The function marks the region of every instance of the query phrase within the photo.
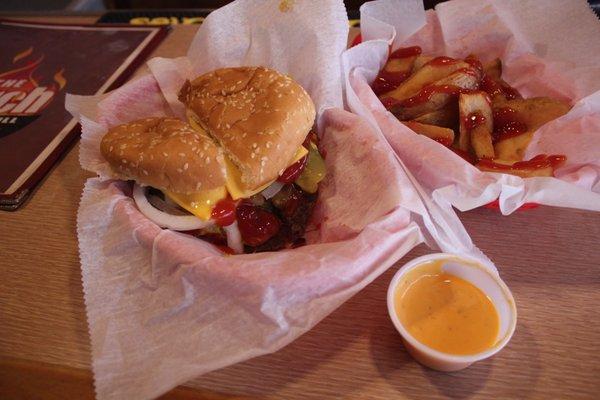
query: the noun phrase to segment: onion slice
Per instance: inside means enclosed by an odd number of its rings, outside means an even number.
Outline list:
[[[227,226],[223,227],[226,234],[228,247],[232,249],[235,254],[240,254],[244,253],[244,247],[242,241],[241,234],[239,230],[237,221],[234,221],[233,223]]]
[[[185,231],[205,228],[214,224],[213,220],[203,221],[197,217],[192,215],[172,215],[155,208],[148,200],[146,196],[146,188],[142,187],[137,184],[134,184],[133,191],[133,198],[140,211],[149,219],[161,227],[179,231]]]
[[[267,199],[269,199],[273,197],[283,188],[284,184],[280,182],[276,181],[263,190],[261,194]]]

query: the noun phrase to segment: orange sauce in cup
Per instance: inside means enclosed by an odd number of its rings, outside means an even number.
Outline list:
[[[471,355],[490,349],[496,343],[499,330],[499,316],[494,304],[483,291],[466,280],[442,271],[442,259],[424,264],[407,274],[407,277],[400,282],[395,293],[395,309],[401,323],[414,338],[425,345],[441,352],[458,355]]]

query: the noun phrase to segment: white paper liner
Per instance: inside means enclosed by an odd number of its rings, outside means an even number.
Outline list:
[[[99,398],[150,398],[203,373],[262,354],[276,351],[306,331],[380,274],[423,239],[417,224],[411,221],[410,212],[398,205],[404,201],[398,180],[399,170],[392,160],[382,161],[382,153],[367,151],[348,145],[349,140],[367,140],[376,147],[366,130],[356,131],[326,129],[323,141],[328,151],[327,164],[332,170],[352,162],[381,171],[375,183],[389,189],[376,188],[385,201],[373,204],[355,197],[363,190],[373,190],[371,176],[332,173],[333,178],[322,189],[321,213],[325,216],[319,239],[321,243],[286,251],[238,256],[225,256],[210,244],[186,235],[158,228],[139,213],[122,184],[96,178],[88,180],[80,207],[78,225],[85,295],[91,336],[97,393]]]
[[[419,0],[391,1],[366,3],[360,11],[369,23],[361,28],[363,37],[380,39],[366,42],[346,51],[343,56],[347,106],[379,127],[396,152],[430,196],[447,210],[451,205],[463,211],[481,206],[498,199],[503,214],[509,214],[527,202],[600,211],[600,68],[598,64],[600,23],[584,1],[553,1],[535,2],[462,0],[444,3],[425,13]],[[480,54],[484,62],[499,57],[503,60],[503,77],[526,97],[537,96],[551,96],[572,102],[575,106],[568,114],[546,124],[535,133],[525,155],[526,160],[538,154],[563,154],[567,156],[567,163],[556,171],[556,178],[520,178],[512,175],[481,172],[448,149],[425,137],[415,134],[386,111],[368,86],[385,63],[391,42],[395,48],[420,44],[425,54],[464,57],[470,53]],[[401,14],[388,12],[391,2],[407,11]],[[427,23],[415,32],[414,21],[423,21]]]

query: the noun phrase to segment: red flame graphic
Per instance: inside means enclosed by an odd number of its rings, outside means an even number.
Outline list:
[[[43,84],[43,77],[35,74],[44,59],[44,55],[34,56],[34,47],[30,47],[14,55],[12,61],[16,68],[6,72],[0,73],[1,86],[21,92],[10,100],[13,102],[23,100],[27,94],[31,92],[40,86],[45,86],[44,90],[57,93],[63,89],[68,82],[64,75],[65,70],[63,67],[55,73],[51,82]],[[43,107],[47,106],[53,96],[52,96]],[[0,87],[0,91],[5,90]]]
[[[33,47],[29,47],[28,49],[16,54],[13,58],[13,64],[17,64],[22,60],[26,61],[25,64],[14,69],[0,74],[0,79],[26,79],[28,83],[20,87],[25,91],[29,91],[36,87],[40,86],[39,80],[42,79],[34,77],[34,74],[44,58],[43,54],[34,60],[27,61],[33,53]],[[48,88],[57,92],[61,90],[65,87],[67,80],[64,76],[65,69],[62,68],[54,74],[53,78],[54,82]]]

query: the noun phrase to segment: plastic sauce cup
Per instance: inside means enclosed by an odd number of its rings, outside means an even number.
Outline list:
[[[446,253],[437,253],[416,258],[406,264],[396,272],[388,288],[387,299],[388,312],[393,323],[400,334],[407,350],[412,357],[422,364],[430,368],[441,371],[455,371],[463,369],[469,366],[473,363],[490,357],[502,349],[510,340],[516,327],[517,313],[515,302],[511,292],[495,270],[485,266],[482,262],[474,258]],[[458,355],[441,352],[431,348],[415,339],[402,324],[395,309],[395,300],[396,289],[407,273],[427,263],[436,260],[448,260],[442,267],[442,272],[462,278],[480,289],[490,298],[496,309],[499,319],[499,330],[496,342],[492,347],[480,353],[465,355]]]

